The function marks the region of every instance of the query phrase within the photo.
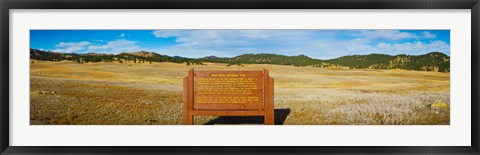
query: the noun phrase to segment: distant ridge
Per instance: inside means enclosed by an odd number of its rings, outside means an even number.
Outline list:
[[[61,53],[48,51],[44,51],[36,49],[30,49],[30,58],[37,60],[57,61],[66,60],[82,63],[106,61],[107,62],[112,62],[114,61],[123,63],[126,62],[141,63],[150,62],[164,62],[185,63],[188,65],[197,64],[202,65],[206,62],[219,63],[226,63],[228,66],[235,65],[243,66],[249,64],[267,64],[286,65],[302,67],[308,66],[325,68],[326,67],[346,67],[354,69],[399,69],[423,71],[446,72],[450,72],[450,57],[440,52],[433,52],[422,55],[408,55],[402,54],[393,56],[384,54],[352,55],[343,56],[338,58],[323,60],[311,58],[305,55],[291,56],[264,53],[260,54],[245,54],[229,58],[225,57],[209,56],[197,59],[178,56],[173,56],[162,55],[152,52],[143,51],[117,54],[105,54],[89,53],[85,54],[65,53]]]
[[[209,56],[207,56],[199,59],[207,60],[210,59],[216,59],[220,58],[213,55]]]
[[[325,60],[315,59],[304,55],[292,56],[288,56],[273,54],[245,54],[230,58],[203,58],[197,59],[205,62],[226,63],[230,65],[259,64],[270,64],[287,65],[303,67],[305,66],[322,67],[348,67],[354,69],[399,69],[412,70],[425,71],[448,72],[450,71],[450,57],[440,52],[432,52],[422,55],[407,55],[403,54],[394,56],[383,54],[355,55],[343,56],[338,58]]]
[[[75,62],[80,63],[99,62],[103,61],[105,62],[136,63],[142,63],[163,62],[186,63],[187,65],[191,65],[195,64],[204,65],[201,61],[194,59],[179,57],[173,57],[159,54],[152,52],[141,51],[137,52],[123,52],[119,54],[106,54],[88,53],[84,54],[66,53],[61,53],[48,51],[44,51],[36,49],[30,49],[30,58],[35,60],[58,61],[66,60]]]
[[[356,55],[342,57],[334,59],[327,60],[326,62],[333,64],[337,64],[343,66],[347,66],[351,68],[356,68],[363,69],[361,68],[376,69],[401,69],[410,70],[427,71],[446,72],[450,72],[450,57],[442,53],[438,52],[433,52],[422,55],[407,55],[403,54],[394,56],[382,54]]]

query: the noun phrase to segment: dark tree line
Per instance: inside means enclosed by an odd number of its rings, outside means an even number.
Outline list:
[[[226,63],[230,65],[253,64],[271,64],[286,65],[302,67],[309,66],[322,62],[321,60],[315,59],[309,57],[304,55],[294,56],[288,56],[273,54],[244,54],[231,58],[203,58],[198,60],[200,60],[208,62],[221,63]]]
[[[223,63],[227,63],[229,67],[233,65],[242,66],[248,64],[269,64],[286,65],[302,67],[308,66],[319,67],[340,67],[338,66],[348,67],[354,69],[399,69],[425,71],[432,71],[449,72],[450,64],[449,56],[439,52],[433,52],[423,55],[414,56],[408,55],[398,55],[394,56],[383,54],[355,55],[345,56],[333,59],[323,60],[311,58],[305,55],[293,56],[288,56],[272,54],[245,54],[230,58],[221,58],[212,56],[199,59],[206,62]]]

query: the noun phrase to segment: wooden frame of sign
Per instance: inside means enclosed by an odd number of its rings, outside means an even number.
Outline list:
[[[274,82],[273,78],[269,77],[269,70],[195,70],[193,69],[188,71],[188,76],[183,79],[183,98],[184,102],[183,121],[183,125],[193,125],[193,117],[196,115],[219,116],[264,116],[264,125],[274,125]]]

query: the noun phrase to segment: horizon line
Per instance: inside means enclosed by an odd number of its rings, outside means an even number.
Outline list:
[[[324,60],[334,59],[347,56],[363,56],[375,54],[385,55],[392,56],[406,55],[409,56],[417,56],[426,55],[432,53],[441,53],[447,55],[449,58],[450,56],[451,55],[440,51],[434,51],[428,52],[424,54],[413,55],[409,54],[398,54],[394,55],[381,53],[358,54],[352,54],[331,58],[317,58],[309,56],[304,54],[296,55],[286,55],[271,53],[246,53],[230,57],[224,57],[212,55],[208,55],[201,57],[195,57],[197,58],[191,57],[187,57],[176,55],[171,56],[171,55],[162,54],[156,51],[145,51],[147,50],[132,51],[128,52],[128,51],[116,53],[117,54],[109,53],[99,53],[95,52],[79,53],[73,53],[75,52],[70,53],[56,52],[57,51],[39,49],[35,48],[31,48],[29,49],[56,53],[65,54],[77,54],[81,55],[90,54],[97,54],[112,55],[116,55],[124,53],[145,52],[150,52],[161,55],[173,57],[179,57],[193,59],[199,59],[213,56],[219,58],[231,58],[243,55],[251,54],[255,55],[262,54],[269,54],[285,56],[291,57],[300,56],[305,56],[313,59]]]

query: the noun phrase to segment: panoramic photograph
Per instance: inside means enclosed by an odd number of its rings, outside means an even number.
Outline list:
[[[265,124],[282,125],[450,125],[450,30],[271,30],[267,29],[251,30],[224,29],[212,30],[191,29],[179,30],[153,30],[30,30],[30,125],[183,125],[187,119],[193,119],[187,124],[204,125],[261,125]],[[267,121],[267,109],[272,106],[271,121]]]

